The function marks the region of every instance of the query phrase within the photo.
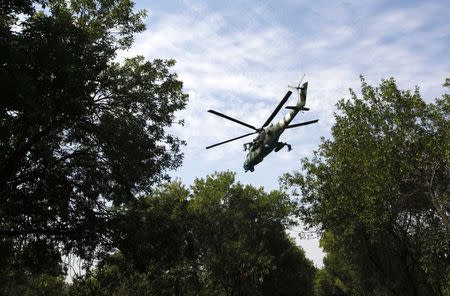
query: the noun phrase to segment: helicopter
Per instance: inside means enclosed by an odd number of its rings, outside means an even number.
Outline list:
[[[269,154],[273,151],[277,152],[286,146],[288,151],[293,150],[290,144],[279,141],[281,134],[287,129],[318,123],[319,119],[294,124],[290,124],[294,117],[301,111],[309,111],[310,109],[305,107],[307,94],[308,82],[302,84],[303,77],[297,86],[288,86],[288,88],[295,90],[298,95],[298,100],[294,106],[286,106],[285,108],[291,110],[284,117],[274,124],[271,122],[292,94],[292,91],[289,90],[272,113],[260,128],[251,125],[216,111],[212,110],[208,110],[208,112],[247,127],[255,131],[221,142],[205,147],[208,149],[237,140],[251,135],[258,134],[252,141],[244,144],[244,151],[248,151],[243,167],[245,172],[249,171],[253,172],[257,164],[261,162]]]

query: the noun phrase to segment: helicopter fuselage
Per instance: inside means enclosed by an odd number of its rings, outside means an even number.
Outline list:
[[[250,171],[254,171],[256,165],[262,161],[265,157],[273,151],[277,152],[286,146],[289,152],[291,149],[291,145],[279,141],[281,134],[287,129],[294,128],[319,122],[318,119],[294,124],[289,124],[300,111],[307,111],[310,109],[305,107],[308,83],[306,81],[300,88],[301,80],[298,86],[289,86],[297,91],[298,99],[294,106],[286,106],[286,108],[291,110],[276,123],[271,123],[274,118],[287,101],[292,93],[291,91],[288,91],[272,113],[263,124],[261,128],[258,128],[252,125],[214,110],[209,110],[207,111],[215,115],[229,120],[253,130],[252,132],[205,147],[208,149],[234,141],[235,141],[248,136],[257,134],[256,138],[251,142],[244,144],[244,151],[249,151],[243,165],[245,172]]]
[[[289,125],[289,124],[297,114],[305,106],[306,100],[307,83],[306,82],[300,94],[296,105],[292,107],[292,110],[276,123],[264,128],[260,133],[253,141],[250,145],[249,150],[243,165],[245,172],[250,171],[254,171],[254,166],[261,162],[264,158],[274,150],[278,151],[286,145],[288,145],[290,151],[290,147],[288,144],[279,142],[280,136]]]
[[[267,129],[264,141],[261,143],[256,142],[257,137],[248,152],[243,166],[245,171],[254,171],[254,166],[261,162],[261,161],[277,147],[279,138],[284,130],[280,132],[269,128]]]

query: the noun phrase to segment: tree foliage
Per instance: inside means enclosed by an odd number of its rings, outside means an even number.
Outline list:
[[[130,212],[121,239],[121,252],[113,255],[101,263],[93,275],[77,282],[74,289],[84,296],[90,288],[95,290],[96,295],[122,295],[126,294],[155,295],[312,295],[312,288],[314,268],[301,249],[296,246],[287,236],[285,230],[293,223],[291,219],[294,206],[287,195],[278,191],[268,193],[252,186],[244,186],[235,182],[233,173],[214,174],[204,179],[197,179],[189,190],[177,182],[168,184],[138,202]],[[128,227],[135,230],[130,232]]]
[[[187,95],[182,92],[182,84],[170,70],[175,62],[171,60],[146,61],[141,57],[130,58],[121,63],[115,62],[117,50],[129,48],[134,34],[143,30],[143,11],[133,12],[133,3],[127,0],[96,1],[92,0],[52,1],[2,1],[0,11],[0,91],[2,95],[0,102],[0,239],[5,248],[17,255],[26,254],[29,248],[34,248],[35,256],[45,256],[44,248],[59,258],[63,254],[74,253],[87,260],[102,247],[112,247],[112,238],[121,217],[119,209],[140,195],[148,193],[154,185],[168,179],[167,171],[180,166],[182,158],[180,150],[181,140],[167,133],[165,129],[175,123],[174,113],[185,107]]]
[[[349,294],[357,295],[449,295],[450,263],[449,193],[450,109],[450,96],[446,94],[432,103],[424,103],[417,87],[413,92],[399,90],[393,78],[385,80],[377,87],[369,86],[362,77],[361,98],[351,89],[349,99],[339,101],[335,124],[332,128],[332,139],[323,141],[313,158],[303,160],[303,173],[288,174],[285,179],[286,184],[301,191],[300,217],[310,226],[319,228],[325,234],[322,240],[324,248],[328,253],[325,266],[329,275],[343,283]]]

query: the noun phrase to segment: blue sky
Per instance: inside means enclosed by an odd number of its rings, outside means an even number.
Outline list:
[[[202,1],[184,0],[138,1],[137,7],[148,9],[147,30],[138,36],[132,49],[119,55],[118,60],[128,56],[143,55],[148,59],[161,58],[173,58],[178,60],[174,70],[183,82],[185,90],[190,96],[188,107],[177,115],[186,121],[185,127],[174,127],[171,131],[186,141],[184,166],[171,175],[189,185],[197,177],[203,177],[215,171],[231,170],[236,172],[239,181],[263,187],[267,190],[278,189],[278,177],[285,173],[300,169],[300,158],[309,156],[319,143],[321,137],[329,138],[336,103],[340,98],[348,97],[348,88],[359,89],[359,75],[363,74],[369,83],[378,84],[382,78],[395,77],[401,88],[410,89],[419,84],[424,98],[429,102],[444,92],[442,84],[446,77],[450,77],[450,34],[449,1],[302,1],[292,0],[270,1]],[[257,126],[263,123],[287,91],[287,85],[296,83],[304,72],[309,82],[307,105],[312,110],[298,115],[294,123],[319,118],[318,124],[286,131],[281,139],[293,145],[291,153],[284,150],[270,155],[257,167],[254,173],[243,173],[242,164],[245,156],[241,146],[248,138],[205,151],[205,146],[249,132],[246,128],[207,113],[207,109],[214,109]],[[321,266],[322,253],[316,240],[297,240],[317,266]],[[283,110],[275,120],[283,115]]]

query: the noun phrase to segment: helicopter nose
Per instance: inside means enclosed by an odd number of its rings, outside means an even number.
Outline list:
[[[246,159],[244,162],[244,163],[243,167],[245,172],[249,171],[253,171],[253,168],[251,164],[250,163],[249,159]]]

